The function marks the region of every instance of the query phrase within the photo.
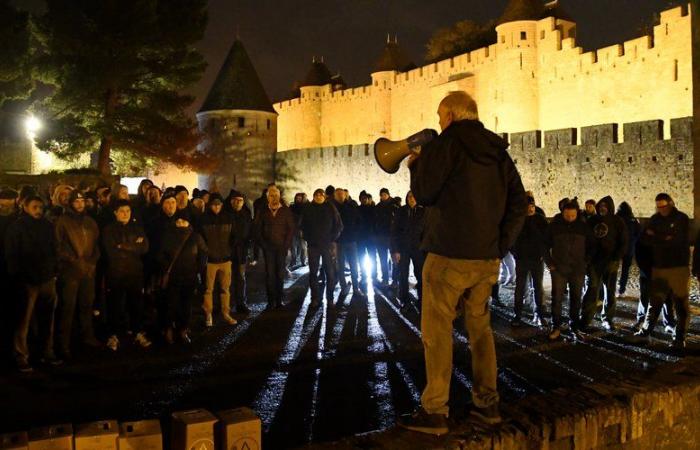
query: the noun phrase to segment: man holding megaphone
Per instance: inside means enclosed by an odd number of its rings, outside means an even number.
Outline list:
[[[442,100],[437,111],[442,134],[422,146],[420,153],[412,152],[408,160],[411,178],[411,189],[418,203],[427,208],[427,214],[422,249],[428,253],[423,270],[423,296],[421,326],[426,366],[427,384],[421,396],[421,407],[413,415],[404,417],[399,423],[407,429],[438,435],[447,433],[449,388],[452,371],[453,323],[459,303],[463,304],[472,357],[473,385],[473,406],[471,414],[486,423],[495,424],[501,421],[498,405],[496,354],[488,303],[492,285],[497,281],[501,259],[514,243],[524,222],[527,209],[526,195],[518,171],[506,150],[509,144],[499,136],[486,129],[479,120],[476,102],[466,92],[451,92]]]

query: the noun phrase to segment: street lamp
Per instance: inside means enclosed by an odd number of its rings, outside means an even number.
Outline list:
[[[24,123],[26,132],[29,139],[34,140],[36,133],[42,126],[41,121],[34,116],[31,115],[26,118]]]

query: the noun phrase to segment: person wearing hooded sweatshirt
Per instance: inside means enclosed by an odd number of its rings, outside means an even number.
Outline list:
[[[274,185],[270,185],[267,190],[267,204],[263,209],[256,213],[254,227],[256,239],[263,251],[265,265],[268,308],[274,307],[279,308],[283,307],[284,279],[287,271],[286,264],[286,257],[291,245],[295,227],[294,217],[289,207],[282,203],[280,190]]]
[[[570,328],[573,333],[578,334],[581,330],[583,325],[580,316],[581,298],[587,266],[594,256],[596,249],[596,243],[591,229],[581,216],[578,203],[575,199],[560,205],[562,212],[556,215],[548,227],[545,237],[545,248],[544,259],[550,272],[552,281],[552,303],[551,307],[552,327],[549,336],[550,341],[560,338],[562,322],[562,304],[568,286],[569,294],[569,318]]]
[[[57,365],[62,362],[55,357],[53,346],[55,309],[57,302],[56,284],[57,268],[57,260],[55,236],[53,224],[44,217],[44,202],[39,196],[30,196],[25,200],[24,213],[8,227],[4,250],[8,273],[21,289],[18,306],[19,318],[14,327],[13,350],[18,369],[23,372],[31,372],[32,368],[29,362],[30,352],[27,343],[27,336],[33,319],[37,321],[43,363]]]
[[[85,345],[96,347],[100,345],[94,335],[92,319],[93,305],[95,297],[95,274],[97,262],[100,256],[99,242],[99,232],[97,224],[93,219],[85,214],[85,203],[83,194],[77,191],[72,191],[69,200],[69,208],[56,221],[55,229],[58,252],[59,268],[60,299],[59,304],[58,343],[61,356],[67,359],[71,357],[71,336],[73,329],[73,318],[77,307],[82,341]]]
[[[51,206],[46,213],[48,220],[55,223],[60,216],[64,213],[69,206],[69,198],[71,193],[74,189],[71,185],[61,184],[56,186],[51,197]]]
[[[543,315],[544,311],[543,302],[543,281],[544,267],[543,260],[546,248],[545,240],[548,224],[545,217],[537,212],[534,197],[528,197],[528,210],[524,225],[511,251],[515,259],[516,286],[514,296],[514,309],[515,317],[510,325],[517,326],[522,325],[522,311],[528,278],[531,277],[534,290],[534,302],[533,321],[538,328],[543,326]]]
[[[628,245],[622,260],[618,292],[619,296],[623,296],[626,291],[631,265],[634,258],[636,245],[640,235],[641,225],[634,215],[631,206],[626,202],[622,202],[618,207],[617,216],[621,218],[625,224],[627,230],[628,240]]]
[[[326,200],[325,194],[322,189],[316,189],[313,195],[313,201],[303,209],[300,223],[304,238],[308,244],[309,266],[309,280],[312,306],[317,307],[321,304],[321,293],[318,272],[321,264],[327,276],[326,285],[326,298],[329,303],[333,301],[333,291],[335,283],[331,247],[343,231],[343,225],[340,215],[332,203]]]
[[[143,304],[144,274],[142,258],[148,251],[149,243],[144,229],[138,224],[133,221],[131,216],[132,210],[128,200],[119,199],[114,201],[112,205],[116,220],[104,228],[102,235],[102,241],[105,254],[105,279],[106,283],[109,337],[106,346],[115,352],[119,348],[119,336],[124,338],[128,329],[135,334],[135,342],[143,348],[148,348],[152,344],[146,336],[143,324]],[[127,328],[127,308],[129,328]]]
[[[223,208],[223,198],[218,192],[210,195],[210,201],[205,212],[199,221],[199,230],[209,250],[206,271],[206,288],[203,298],[203,308],[205,312],[205,325],[210,328],[213,324],[213,294],[217,281],[219,285],[222,318],[228,325],[234,325],[238,322],[231,316],[230,293],[230,288],[232,280],[232,247],[234,230],[234,218],[228,211]]]
[[[413,272],[417,281],[418,305],[420,306],[422,299],[422,271],[425,258],[425,253],[419,248],[425,227],[425,208],[417,203],[415,197],[409,190],[406,196],[406,204],[398,209],[392,231],[392,252],[399,265],[398,298],[403,305],[409,301],[409,272],[411,261],[413,265]]]
[[[586,220],[596,239],[597,247],[595,255],[590,265],[588,274],[589,282],[583,301],[582,322],[585,328],[591,323],[604,287],[605,293],[601,317],[603,327],[609,331],[615,329],[617,274],[620,266],[620,262],[628,249],[628,232],[624,222],[619,216],[614,215],[614,202],[610,196],[606,196],[597,203],[596,208],[597,214]]]
[[[246,204],[244,195],[232,188],[226,200],[226,205],[227,209],[233,217],[234,227],[232,239],[232,267],[233,277],[231,290],[233,294],[234,301],[237,313],[246,314],[251,313],[247,303],[246,270],[251,243],[252,216],[250,210]]]
[[[169,344],[174,343],[174,334],[177,333],[181,342],[187,344],[191,343],[190,330],[191,306],[194,300],[198,281],[198,276],[206,266],[208,247],[202,238],[185,219],[177,217],[174,224],[167,225],[156,258],[164,278],[161,285],[164,290],[165,304],[166,329],[164,333],[165,341]]]
[[[496,353],[488,306],[491,288],[497,279],[500,260],[515,242],[525,219],[527,204],[524,189],[516,167],[506,150],[509,144],[479,122],[476,102],[464,91],[450,93],[441,101],[437,111],[442,132],[438,137],[422,147],[420,154],[413,153],[408,159],[412,191],[418,203],[427,208],[425,229],[421,248],[428,253],[423,270],[423,296],[421,316],[422,338],[425,352],[427,384],[421,398],[422,408],[399,423],[410,430],[442,435],[448,431],[446,420],[452,371],[453,325],[458,305],[463,305],[472,358],[473,382],[471,415],[488,424],[501,423],[498,401]]]
[[[671,345],[672,348],[681,351],[685,348],[685,340],[689,322],[689,292],[690,270],[689,266],[690,254],[688,238],[689,228],[689,219],[687,215],[676,208],[671,196],[665,193],[659,193],[655,199],[657,212],[650,219],[641,238],[651,248],[652,256],[652,263],[649,307],[643,324],[638,332],[634,336],[633,341],[641,343],[647,343],[650,335],[654,329],[662,308],[668,297],[672,300],[677,316],[677,321]]]

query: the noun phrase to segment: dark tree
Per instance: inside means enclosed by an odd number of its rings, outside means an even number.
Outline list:
[[[43,54],[36,60],[43,80],[55,88],[41,106],[47,119],[47,131],[40,136],[39,147],[67,157],[99,149],[97,167],[102,174],[110,173],[110,151],[115,150],[132,157],[137,163],[149,158],[172,162],[179,165],[196,167],[202,157],[196,149],[199,138],[195,122],[184,111],[195,99],[183,92],[200,79],[206,64],[194,44],[202,38],[207,19],[206,0],[47,0],[47,12],[37,20],[37,34]]]
[[[0,0],[0,107],[8,100],[27,98],[32,88],[32,79],[29,66],[31,47],[31,37],[28,13],[19,11],[10,4],[9,0]]]
[[[491,22],[484,25],[479,24],[470,20],[463,20],[449,27],[442,28],[437,30],[430,39],[426,46],[426,61],[432,62],[452,57],[496,43],[495,23]]]

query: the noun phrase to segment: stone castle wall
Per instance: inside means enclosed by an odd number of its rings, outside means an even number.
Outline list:
[[[549,130],[572,126],[578,128],[597,124],[662,119],[666,125],[663,136],[670,137],[670,119],[692,116],[691,17],[684,8],[678,7],[661,13],[659,25],[655,26],[652,36],[645,36],[617,45],[585,53],[575,42],[575,23],[552,18],[535,21],[510,22],[497,27],[498,41],[494,45],[406,72],[380,72],[372,74],[372,85],[334,91],[330,85],[301,88],[301,97],[273,105],[279,114],[278,151],[363,144],[384,137],[400,139],[424,128],[437,128],[436,106],[448,91],[463,90],[473,95],[479,104],[481,121],[495,132],[512,133],[536,129]]]
[[[623,201],[630,203],[638,217],[648,217],[655,212],[654,196],[660,192],[667,192],[674,198],[678,207],[691,216],[693,211],[693,162],[692,117],[672,119],[669,125],[671,137],[667,140],[663,136],[664,123],[660,120],[626,123],[620,128],[616,124],[598,125],[589,127],[515,133],[508,136],[511,145],[509,152],[519,171],[526,189],[533,191],[539,203],[551,217],[557,210],[558,201],[563,197],[578,196],[582,204],[588,198],[598,199],[611,194],[617,204]],[[283,169],[277,178],[284,189],[285,198],[291,200],[295,192],[305,192],[310,196],[316,188],[325,188],[328,184],[349,189],[351,196],[357,199],[361,190],[367,190],[376,200],[382,187],[389,188],[393,196],[404,197],[409,187],[409,173],[404,164],[394,176],[384,173],[375,162],[373,145],[365,144],[295,150],[277,153],[276,157]]]

